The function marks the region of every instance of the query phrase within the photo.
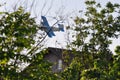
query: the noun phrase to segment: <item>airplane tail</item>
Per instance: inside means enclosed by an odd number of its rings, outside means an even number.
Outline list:
[[[64,32],[64,25],[62,24],[58,24],[59,28],[60,31]]]

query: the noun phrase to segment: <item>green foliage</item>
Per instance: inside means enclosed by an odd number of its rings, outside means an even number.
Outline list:
[[[30,17],[30,13],[24,11],[22,7],[21,7],[16,11],[11,13],[5,12],[7,13],[2,13],[2,17],[0,19],[0,77],[1,77],[6,80],[6,79],[9,80],[14,80],[15,77],[18,76],[18,72],[19,68],[18,66],[20,63],[18,62],[29,62],[29,60],[27,54],[26,52],[26,54],[22,54],[22,52],[24,49],[29,50],[32,46],[30,45],[33,45],[35,43],[34,38],[37,31],[37,26],[35,22],[34,18],[32,18]]]
[[[77,18],[73,21],[77,24],[75,26],[77,27],[75,28],[76,34],[76,39],[73,43],[73,47],[74,46],[76,50],[74,50],[75,58],[72,62],[68,69],[67,69],[64,71],[62,76],[63,76],[65,80],[104,80],[118,80],[120,79],[119,74],[120,76],[120,63],[118,63],[119,61],[120,56],[119,55],[120,51],[119,46],[117,47],[115,51],[117,54],[118,55],[113,55],[112,51],[109,49],[109,45],[113,43],[112,42],[111,38],[119,38],[120,28],[119,10],[118,9],[120,6],[119,4],[114,4],[110,2],[109,2],[105,5],[107,6],[103,8],[100,3],[96,3],[94,0],[92,1],[87,1],[85,2],[87,6],[85,14],[84,13],[85,17],[75,17]],[[114,14],[119,14],[116,16],[114,16]]]
[[[77,80],[79,79],[80,72],[79,74],[80,67],[80,64],[79,63],[81,62],[77,61],[79,59],[76,59],[74,60],[73,61],[69,67],[64,70],[61,74],[61,76],[63,79],[64,80],[74,80],[72,79]]]
[[[119,55],[120,55],[120,46],[117,46],[115,50],[116,54]]]

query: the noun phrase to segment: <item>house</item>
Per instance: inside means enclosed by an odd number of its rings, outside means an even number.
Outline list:
[[[53,64],[52,69],[53,72],[59,72],[64,70],[71,62],[74,56],[75,55],[73,55],[71,50],[62,49],[58,48],[48,47],[48,54],[47,52],[44,56],[44,59],[48,61]]]

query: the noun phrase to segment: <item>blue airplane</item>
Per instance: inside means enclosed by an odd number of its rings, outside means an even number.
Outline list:
[[[55,36],[55,35],[51,27],[50,27],[48,22],[45,16],[41,16],[41,17],[43,21],[42,23],[41,21],[42,26],[46,28],[45,31],[49,37]]]

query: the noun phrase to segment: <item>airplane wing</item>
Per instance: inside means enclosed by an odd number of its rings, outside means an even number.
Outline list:
[[[55,35],[51,27],[50,27],[48,22],[45,16],[41,16],[41,17],[43,21],[44,22],[41,22],[42,25],[45,29],[45,31],[49,37],[55,36]]]
[[[50,27],[48,22],[45,16],[41,16],[41,17],[43,21],[43,26],[48,27]]]

